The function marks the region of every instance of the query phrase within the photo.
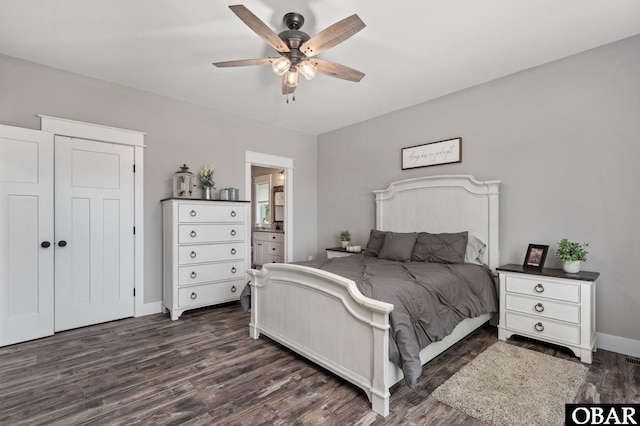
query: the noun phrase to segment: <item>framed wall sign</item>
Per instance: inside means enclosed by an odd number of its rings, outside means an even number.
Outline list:
[[[523,265],[523,269],[537,270],[542,271],[548,251],[549,247],[548,245],[529,244],[528,249],[526,253]]]
[[[402,170],[423,167],[461,162],[462,160],[462,137],[440,141],[404,148],[401,149]]]

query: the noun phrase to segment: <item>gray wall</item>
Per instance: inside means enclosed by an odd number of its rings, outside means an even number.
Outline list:
[[[161,210],[159,201],[171,195],[172,175],[184,162],[196,173],[207,163],[216,166],[216,188],[233,187],[240,188],[240,199],[248,199],[245,189],[245,150],[294,158],[294,260],[306,260],[309,255],[316,255],[316,218],[317,156],[316,137],[258,122],[251,122],[225,113],[67,72],[0,55],[0,124],[39,129],[40,123],[36,115],[41,114],[146,132],[144,191],[145,259],[145,303],[161,301],[162,292]]]
[[[545,266],[560,267],[552,253],[561,238],[590,243],[590,253],[583,269],[601,272],[597,290],[597,332],[640,341],[640,234],[637,217],[640,204],[640,35],[554,62],[323,135],[318,138],[318,248],[336,246],[340,229],[351,229],[355,243],[366,244],[369,230],[375,226],[373,189],[384,189],[389,182],[418,176],[441,174],[471,174],[482,180],[501,179],[501,263],[522,263],[528,243],[549,244],[552,250]],[[454,137],[463,137],[463,163],[401,171],[400,148]],[[368,102],[384,102],[384,99],[369,99]]]

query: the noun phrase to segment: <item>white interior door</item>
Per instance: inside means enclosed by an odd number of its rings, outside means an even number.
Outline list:
[[[56,136],[55,143],[55,331],[59,331],[132,316],[134,312],[134,148],[129,146]]]
[[[53,240],[54,236],[53,201],[53,135],[45,132],[0,125],[0,346],[52,335],[54,331],[54,255]]]

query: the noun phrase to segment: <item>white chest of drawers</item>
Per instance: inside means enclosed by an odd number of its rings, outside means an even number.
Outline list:
[[[516,334],[552,343],[570,348],[584,362],[590,364],[592,360],[592,354],[596,349],[595,315],[596,283],[599,273],[595,272],[582,272],[570,275],[559,269],[545,269],[541,271],[527,271],[520,265],[511,264],[498,267],[500,279],[500,317],[498,329],[499,340],[504,340]]]
[[[249,204],[243,202],[184,200],[169,199],[162,201],[163,209],[163,307],[171,312],[171,320],[177,320],[184,311],[239,299],[240,294],[247,280],[246,271],[250,267],[249,222]]]

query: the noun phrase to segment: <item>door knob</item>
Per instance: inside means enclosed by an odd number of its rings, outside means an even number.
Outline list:
[[[50,247],[50,245],[51,245],[49,241],[45,241],[41,243],[41,247],[46,248]]]
[[[58,242],[59,247],[65,247],[67,244],[68,243],[64,240],[62,240]]]

